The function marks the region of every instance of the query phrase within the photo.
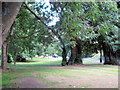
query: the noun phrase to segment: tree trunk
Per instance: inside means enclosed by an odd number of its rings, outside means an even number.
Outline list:
[[[68,62],[68,65],[73,65],[75,61],[77,52],[77,47],[75,46],[73,47],[71,47],[71,54],[70,58]]]
[[[100,63],[102,63],[102,50],[100,48]]]
[[[67,52],[65,47],[61,48],[63,49],[62,54],[62,59],[63,57],[62,62],[61,66],[62,65],[63,66],[67,65],[67,61],[66,56],[67,58]]]
[[[17,57],[16,52],[14,52],[12,56],[13,56],[14,66],[16,66],[16,55]]]
[[[77,50],[75,62],[73,63],[78,64],[83,64],[82,59],[82,49],[81,45],[82,41],[80,39],[76,38],[76,44],[77,42],[76,48],[77,48],[76,52]]]
[[[0,46],[2,46],[2,60],[1,65],[3,70],[6,70],[7,68],[7,49],[6,36],[8,32],[8,31],[12,25],[15,19],[20,8],[22,4],[22,2],[5,2],[3,3],[2,4],[2,22],[3,26],[2,27],[2,31],[0,35],[2,35],[2,42],[0,43],[1,45]]]
[[[105,44],[106,43],[102,43],[103,51],[104,57],[105,59],[104,64],[109,64],[108,60],[107,59],[107,48]]]
[[[82,41],[78,38],[74,37],[76,38],[74,39],[76,43],[77,44],[73,47],[71,47],[71,56],[68,62],[68,65],[78,64],[82,64],[83,63],[82,60],[82,50],[81,45]]]
[[[7,67],[7,41],[5,41],[4,43],[3,41],[2,50],[2,60],[1,64],[3,71],[6,71]]]
[[[76,58],[74,64],[83,64],[81,56],[82,55],[77,53]]]
[[[0,2],[0,51],[2,48],[2,14],[1,16],[2,10],[2,2]],[[0,57],[0,59],[1,59],[1,58]]]
[[[13,56],[14,66],[16,66],[16,55]]]
[[[111,50],[109,48],[109,62],[112,63],[112,59]]]
[[[118,58],[114,59],[112,57],[112,50],[110,48],[109,55],[109,64],[116,65],[120,64],[118,63],[120,62],[116,59]]]

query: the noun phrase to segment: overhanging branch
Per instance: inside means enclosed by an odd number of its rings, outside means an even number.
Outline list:
[[[57,36],[57,37],[60,41],[63,46],[64,47],[65,47],[64,43],[60,35],[57,33],[50,27],[45,23],[43,22],[45,21],[42,21],[41,17],[40,17],[35,14],[36,13],[32,11],[26,4],[25,2],[24,4],[26,9],[28,9],[37,19],[41,21],[42,24],[46,26],[49,30],[51,30],[53,34]]]

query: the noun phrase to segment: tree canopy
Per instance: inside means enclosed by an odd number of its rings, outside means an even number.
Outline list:
[[[35,56],[36,54],[41,55],[46,53],[42,53],[47,51],[47,54],[51,48],[56,49],[55,53],[56,52],[63,57],[64,64],[68,62],[67,61],[66,59],[67,55],[70,51],[71,49],[71,55],[72,57],[72,52],[73,50],[77,50],[76,58],[79,58],[88,56],[101,50],[103,50],[104,54],[104,57],[108,57],[112,54],[114,56],[113,54],[120,50],[119,46],[118,46],[120,42],[118,40],[119,23],[118,10],[117,3],[115,2],[48,2],[42,1],[44,2],[27,2],[23,3],[19,12],[13,24],[6,37],[8,40],[8,52],[12,54],[13,56],[16,55],[21,55],[31,57]],[[106,50],[103,48],[106,48],[110,50]],[[54,22],[54,24],[51,23]]]

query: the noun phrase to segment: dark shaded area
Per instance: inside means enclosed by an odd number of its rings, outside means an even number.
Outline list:
[[[18,55],[16,58],[16,62],[26,62],[27,61],[26,58],[21,57],[23,56]]]
[[[7,63],[11,63],[12,61],[9,55],[7,57]]]
[[[82,41],[78,38],[76,37],[72,40],[70,41],[75,41],[76,43],[76,45],[74,46],[70,46],[71,48],[71,54],[70,58],[68,62],[68,65],[80,64],[84,63],[82,61],[82,46],[81,48]]]

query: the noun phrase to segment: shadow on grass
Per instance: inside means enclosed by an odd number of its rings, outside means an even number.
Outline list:
[[[27,63],[36,62],[40,62],[38,61],[26,60],[28,61],[22,62],[20,63]],[[18,61],[17,61],[18,63],[20,62]]]

